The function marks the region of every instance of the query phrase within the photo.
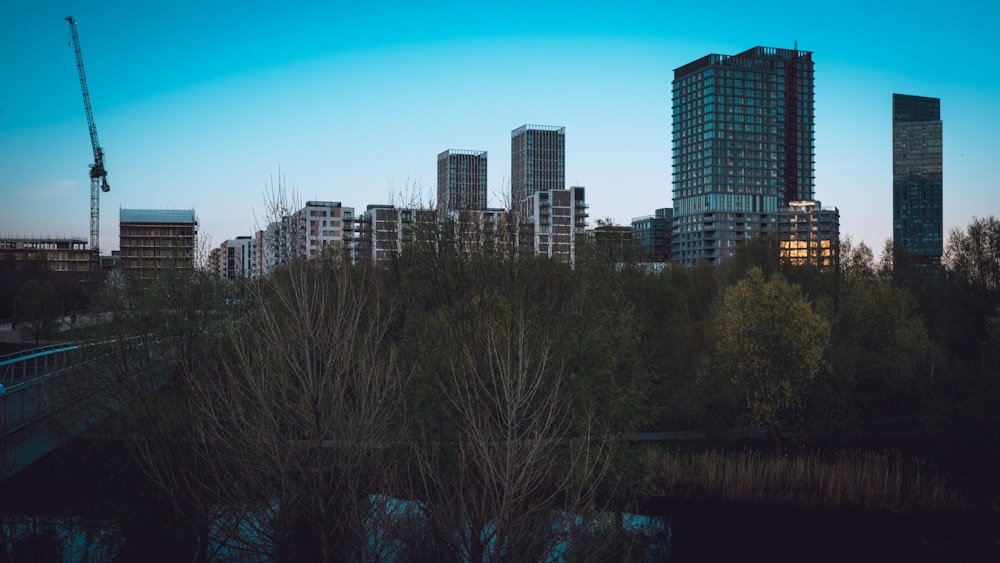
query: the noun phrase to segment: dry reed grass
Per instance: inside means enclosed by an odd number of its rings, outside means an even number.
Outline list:
[[[663,452],[658,461],[660,494],[680,498],[707,498],[736,501],[799,505],[817,507],[857,507],[905,512],[962,506],[960,496],[946,485],[940,476],[919,459],[905,457],[899,452],[846,451],[830,456],[807,454],[778,458],[755,451],[723,452],[709,450],[695,453]]]

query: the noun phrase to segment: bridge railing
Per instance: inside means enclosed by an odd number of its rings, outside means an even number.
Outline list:
[[[108,354],[107,346],[130,346],[141,342],[142,335],[79,343],[65,343],[49,345],[0,356],[0,437],[10,434],[47,416],[59,408],[60,400],[51,386],[44,384],[61,374],[96,361]]]
[[[0,385],[9,386],[38,375],[61,369],[68,360],[68,352],[78,349],[80,345],[73,343],[59,343],[25,350],[0,356]]]

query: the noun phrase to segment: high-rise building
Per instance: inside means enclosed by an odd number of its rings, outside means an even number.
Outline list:
[[[194,210],[172,210],[120,209],[120,267],[123,272],[134,279],[145,280],[160,279],[184,271],[193,269],[195,265],[195,250],[198,225]]]
[[[487,204],[487,152],[475,150],[459,150],[451,149],[438,154],[437,191],[437,205],[439,214],[443,216],[451,211],[484,210]]]
[[[541,191],[565,189],[565,128],[556,126],[524,125],[512,131],[511,138],[511,208],[525,213],[525,201],[534,194]]]
[[[734,253],[739,242],[772,234],[776,226],[778,211],[793,201],[814,200],[814,119],[813,64],[811,52],[758,46],[733,56],[711,54],[674,70],[672,116],[673,229],[670,258],[690,268],[700,259],[716,265]]]
[[[940,99],[898,94],[893,94],[893,224],[894,266],[899,274],[907,271],[936,270],[940,263],[943,248],[942,189],[942,122],[940,118]]]

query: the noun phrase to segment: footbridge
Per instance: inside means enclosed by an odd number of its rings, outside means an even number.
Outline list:
[[[112,350],[142,344],[139,338],[81,342],[65,342],[34,348],[0,356],[0,481],[9,478],[57,447],[60,443],[85,427],[77,421],[72,425],[50,423],[59,413],[82,400],[96,400],[97,393],[87,394],[67,384],[81,373],[109,355]]]

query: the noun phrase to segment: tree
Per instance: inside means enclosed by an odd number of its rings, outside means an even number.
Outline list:
[[[900,254],[901,251],[898,245],[890,238],[884,241],[881,255],[876,268],[876,273],[879,278],[885,280],[892,280],[896,277],[895,270],[896,257]]]
[[[833,326],[833,342],[830,356],[841,387],[851,391],[851,405],[856,413],[868,419],[920,414],[922,403],[931,386],[934,369],[934,347],[917,307],[917,303],[911,290],[893,285],[890,281],[857,279],[845,282],[842,289],[840,307]]]
[[[227,337],[212,362],[190,372],[191,399],[200,463],[213,477],[203,492],[221,505],[255,515],[259,547],[280,559],[325,561],[378,559],[370,553],[384,546],[371,542],[370,494],[386,489],[392,443],[391,426],[405,381],[398,371],[394,347],[385,337],[391,312],[378,298],[377,284],[370,270],[355,270],[338,259],[321,257],[293,262],[262,285],[245,317],[235,319],[223,328]]]
[[[865,280],[874,280],[878,275],[873,253],[871,248],[862,241],[855,246],[851,237],[847,235],[840,245],[840,261],[841,275],[844,281]]]
[[[944,261],[950,273],[977,294],[982,301],[984,316],[992,313],[1000,303],[1000,220],[993,216],[982,219],[975,218],[965,231],[955,228],[951,231],[948,244],[945,250]]]
[[[62,307],[51,283],[42,283],[32,279],[22,284],[15,299],[16,320],[18,329],[25,338],[33,339],[37,347],[41,339],[48,338],[57,328],[57,318],[62,312]]]
[[[761,269],[754,267],[736,284],[725,291],[722,306],[715,320],[717,338],[712,369],[737,390],[745,404],[749,423],[766,427],[772,439],[777,453],[781,455],[780,431],[799,408],[813,381],[825,368],[824,356],[830,335],[830,325],[815,311],[798,286],[791,285],[779,274],[766,281]]]
[[[415,453],[420,469],[417,497],[427,499],[424,512],[426,523],[414,534],[402,536],[407,545],[406,558],[415,560],[504,561],[550,560],[561,542],[579,536],[590,527],[598,511],[597,494],[609,465],[613,442],[586,421],[575,421],[563,367],[554,361],[547,337],[531,328],[523,312],[495,308],[484,322],[484,336],[467,344],[450,369],[450,378],[442,389],[446,413],[457,432],[447,444],[422,442]]]

